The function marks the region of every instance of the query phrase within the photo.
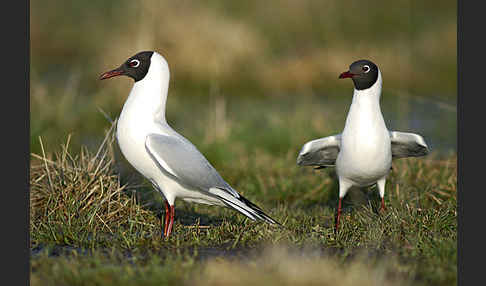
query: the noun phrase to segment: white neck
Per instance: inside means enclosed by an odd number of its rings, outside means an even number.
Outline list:
[[[385,125],[380,106],[380,99],[382,88],[382,79],[380,71],[378,71],[378,76],[377,80],[370,88],[362,90],[354,89],[354,92],[351,106],[347,116],[345,129],[349,128],[361,130],[374,129],[379,125],[382,129]]]
[[[381,73],[378,69],[378,76],[376,82],[370,87],[366,89],[360,90],[354,89],[353,100],[353,104],[356,102],[363,102],[378,103],[379,106],[379,101],[381,96],[382,88],[382,78]]]
[[[158,53],[154,52],[151,58],[151,63],[148,71],[145,77],[141,80],[135,83],[126,101],[122,112],[135,112],[139,118],[140,121],[154,121],[160,123],[166,123],[165,113],[169,82],[170,74],[168,65],[165,59]]]
[[[346,123],[341,138],[341,148],[336,162],[337,172],[340,178],[343,177],[348,179],[358,185],[365,186],[375,182],[385,176],[389,172],[392,156],[390,142],[390,137],[381,112],[379,101],[382,88],[382,79],[379,72],[377,80],[370,88],[363,90],[354,90],[353,100],[347,116]]]

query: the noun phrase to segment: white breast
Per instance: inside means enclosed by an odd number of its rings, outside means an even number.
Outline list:
[[[151,64],[147,75],[141,80],[135,83],[124,105],[117,124],[117,130],[116,135],[120,149],[124,156],[134,168],[158,187],[168,202],[172,205],[176,197],[180,197],[184,199],[211,204],[220,204],[222,203],[198,192],[188,190],[171,178],[165,175],[159,168],[158,163],[167,171],[174,174],[171,168],[162,160],[156,163],[146,150],[145,145],[146,139],[149,134],[160,134],[173,136],[177,133],[167,124],[165,117],[165,107],[167,96],[169,77],[168,66],[164,58],[155,52],[151,59]]]
[[[352,103],[347,117],[345,127],[342,133],[340,150],[336,162],[336,170],[339,176],[347,179],[358,185],[364,186],[372,184],[387,174],[391,166],[391,147],[389,134],[382,115],[379,102],[381,91],[381,74],[379,73],[377,82],[371,87],[365,90],[355,90]]]
[[[167,95],[169,79],[170,75],[168,65],[164,58],[155,52],[151,59],[151,64],[146,76],[141,80],[135,83],[124,105],[117,124],[117,139],[121,150],[126,159],[143,175],[149,179],[153,178],[158,169],[156,165],[145,150],[145,141],[148,134],[153,133],[164,133],[163,125],[166,124],[165,115],[165,107]]]
[[[158,168],[145,150],[145,137],[149,134],[157,131],[157,128],[150,117],[144,112],[139,111],[142,107],[132,97],[133,90],[126,102],[118,120],[116,133],[119,146],[121,151],[129,163],[143,175],[148,178],[154,177],[153,176],[152,172]]]

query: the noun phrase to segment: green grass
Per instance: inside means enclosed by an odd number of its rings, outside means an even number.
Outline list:
[[[457,280],[457,215],[456,211],[457,157],[456,152],[435,152],[424,158],[396,160],[387,182],[385,198],[388,209],[384,214],[377,213],[379,201],[376,189],[349,192],[345,199],[340,233],[335,236],[333,227],[338,188],[333,168],[317,171],[296,166],[296,156],[303,142],[342,131],[353,85],[336,78],[356,58],[370,58],[379,65],[384,77],[383,113],[398,115],[394,128],[401,130],[416,125],[422,118],[413,118],[414,106],[402,99],[412,97],[448,106],[433,111],[433,122],[422,122],[410,131],[448,143],[455,131],[456,63],[456,2],[452,1],[219,1],[114,1],[86,2],[47,0],[31,2],[30,29],[31,44],[30,83],[30,145],[31,149],[30,186],[31,285],[338,285],[455,285]],[[177,201],[174,231],[170,240],[161,239],[162,199],[120,154],[106,117],[116,119],[133,83],[127,77],[100,82],[97,77],[139,50],[155,49],[167,58],[171,71],[167,115],[169,124],[193,142],[232,186],[282,224],[282,228],[251,222],[232,210]],[[431,112],[425,102],[419,114]]]
[[[379,201],[376,190],[354,190],[345,197],[340,232],[336,235],[332,232],[338,188],[333,168],[320,171],[295,166],[295,152],[280,150],[264,139],[261,148],[251,151],[241,147],[222,143],[226,139],[214,139],[200,145],[225,179],[249,199],[259,205],[272,217],[282,223],[283,227],[251,222],[242,215],[225,208],[176,202],[176,221],[173,235],[167,240],[161,238],[162,199],[150,189],[150,184],[136,176],[120,175],[133,173],[117,163],[117,149],[111,128],[101,145],[94,152],[85,147],[76,152],[70,150],[70,137],[57,152],[45,150],[31,156],[31,217],[30,221],[31,249],[35,254],[31,260],[31,285],[170,285],[177,284],[218,285],[242,285],[250,282],[256,285],[313,285],[318,282],[327,285],[340,280],[346,285],[455,285],[457,278],[456,156],[441,158],[432,153],[429,157],[397,160],[387,182],[385,200],[388,208],[384,214],[378,213]]]

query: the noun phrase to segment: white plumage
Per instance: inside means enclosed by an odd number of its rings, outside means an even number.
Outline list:
[[[368,87],[357,89],[364,85],[356,82],[351,105],[347,116],[343,133],[310,141],[303,145],[297,159],[297,165],[324,167],[335,166],[339,181],[339,193],[338,214],[336,222],[336,230],[339,225],[339,217],[341,209],[341,200],[352,186],[365,187],[376,184],[382,201],[382,209],[384,209],[384,198],[386,178],[391,168],[392,158],[415,157],[428,154],[428,148],[423,138],[416,134],[392,131],[388,131],[380,107],[380,98],[382,90],[382,76],[379,68],[369,61],[357,61],[350,66],[350,72],[343,73],[340,78],[349,77],[361,77],[363,81],[367,80]],[[362,69],[365,65],[375,67],[375,77],[370,82],[372,75]]]
[[[101,79],[122,75],[127,75],[135,79],[135,83],[124,105],[118,120],[116,136],[122,153],[134,168],[153,183],[154,187],[164,196],[166,203],[166,223],[164,229],[164,235],[168,236],[171,232],[174,216],[174,204],[177,197],[186,201],[214,205],[225,206],[233,209],[243,214],[253,220],[262,220],[272,224],[277,222],[264,213],[261,209],[236,192],[219,174],[194,145],[168,125],[165,117],[165,113],[170,74],[167,61],[157,52],[142,52],[130,58],[119,68],[101,75]]]

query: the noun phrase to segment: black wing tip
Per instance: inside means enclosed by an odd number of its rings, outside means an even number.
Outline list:
[[[299,157],[297,160],[297,165],[303,167],[307,167],[311,166],[315,170],[323,169],[329,167],[334,165],[325,165],[321,164],[318,162],[306,162],[301,158]]]
[[[297,158],[297,165],[300,166],[304,167],[307,166],[316,166],[316,169],[325,168],[326,166],[319,165],[319,164],[314,161],[306,160],[305,156],[309,154],[307,153],[303,153],[305,154],[299,154],[299,156]]]
[[[314,167],[314,170],[317,170],[326,168],[329,166],[318,166]]]
[[[418,151],[417,157],[425,156],[429,154],[430,153],[430,149],[426,145],[418,144],[419,152]]]
[[[283,225],[281,224],[263,212],[263,210],[259,207],[241,195],[240,194],[239,200],[246,204],[249,207],[256,212],[256,217],[259,219],[271,224],[275,224],[281,226]]]
[[[408,144],[410,145],[403,144],[396,142],[392,142],[392,145],[397,147],[398,148],[399,148],[398,152],[393,153],[393,146],[392,149],[392,158],[396,159],[414,157],[422,157],[428,155],[430,152],[430,148],[425,144],[423,144],[419,142],[412,142],[415,144]],[[406,147],[401,147],[404,146]]]
[[[301,166],[305,166],[304,161],[304,157],[308,154],[306,153],[299,153],[299,154],[297,158],[297,165]]]

